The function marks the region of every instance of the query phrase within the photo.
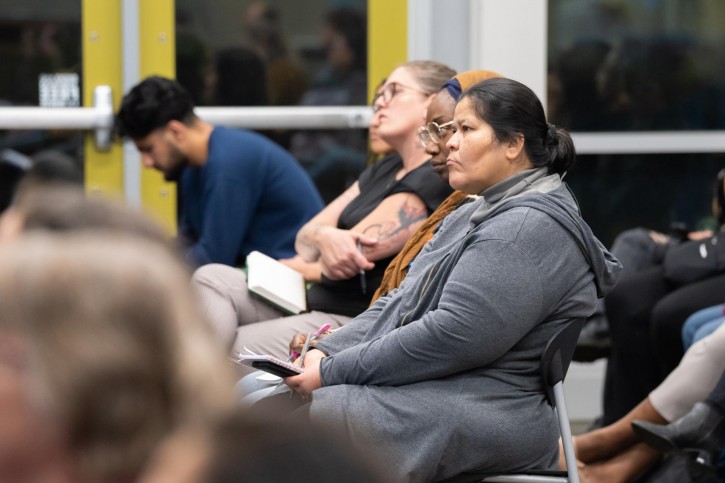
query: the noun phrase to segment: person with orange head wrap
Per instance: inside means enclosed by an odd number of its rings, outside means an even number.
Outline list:
[[[472,85],[487,79],[504,77],[495,72],[484,70],[472,70],[463,72],[453,77],[443,85],[428,107],[426,117],[426,125],[421,127],[418,131],[420,141],[431,158],[432,169],[447,182],[449,173],[446,164],[449,150],[445,145],[451,135],[451,131],[454,109],[463,91]],[[412,236],[388,266],[384,274],[382,283],[371,300],[371,304],[400,285],[405,277],[409,266],[424,246],[432,237],[442,220],[467,198],[467,193],[456,190],[441,204]]]
[[[430,158],[432,168],[444,181],[448,182],[448,171],[446,164],[449,150],[445,145],[451,135],[451,129],[455,107],[463,92],[469,87],[483,80],[504,77],[496,72],[484,70],[470,70],[456,75],[443,84],[428,106],[426,116],[426,124],[418,129],[418,137]],[[397,287],[402,283],[413,260],[432,237],[443,219],[469,197],[466,193],[456,190],[444,200],[411,237],[398,254],[389,264],[385,270],[381,284],[372,297],[371,304]],[[306,333],[297,333],[290,342],[290,351],[299,353],[306,340]],[[324,335],[316,340],[322,340]]]

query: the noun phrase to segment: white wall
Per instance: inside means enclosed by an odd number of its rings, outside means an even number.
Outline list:
[[[469,17],[471,0],[408,0],[408,60],[435,60],[450,66],[459,72],[475,68],[470,66]]]
[[[477,68],[493,70],[527,85],[533,90],[545,105],[546,101],[547,39],[547,23],[548,1],[528,0],[471,0],[470,25],[470,63]]]
[[[564,385],[568,412],[570,421],[589,423],[602,414],[603,388],[607,359],[600,359],[590,363],[582,363],[572,362],[569,369]]]
[[[547,31],[548,2],[539,0],[408,0],[408,59],[431,59],[445,63],[459,71],[474,69],[493,70],[524,83],[532,89],[546,105]]]

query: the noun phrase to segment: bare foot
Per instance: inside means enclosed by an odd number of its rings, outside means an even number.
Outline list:
[[[567,468],[564,451],[561,438],[559,440],[559,455],[558,466],[560,470],[566,470]],[[575,457],[579,458],[578,457],[577,437],[572,435],[572,444],[574,449]],[[577,458],[577,464],[581,464],[580,463]]]
[[[580,481],[583,483],[624,483],[628,480],[622,476],[607,460],[603,462],[584,465],[579,470]]]
[[[597,463],[583,465],[578,469],[583,482],[590,483],[624,483],[630,481],[647,469],[657,460],[657,454],[649,448],[640,443],[633,446],[611,458]]]
[[[586,433],[577,436],[577,443],[575,448],[577,458],[586,464],[590,464],[600,461],[605,461],[624,451],[635,442],[632,430],[627,428],[628,433],[624,434],[617,431],[617,427],[613,425],[599,429]]]

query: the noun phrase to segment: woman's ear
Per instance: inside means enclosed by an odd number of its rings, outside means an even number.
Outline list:
[[[525,139],[523,134],[518,134],[508,141],[506,149],[506,156],[509,161],[514,161],[520,158],[520,157],[524,152]]]

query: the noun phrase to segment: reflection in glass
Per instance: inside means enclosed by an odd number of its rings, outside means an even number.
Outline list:
[[[579,201],[582,214],[594,232],[606,246],[610,246],[617,234],[627,229],[639,226],[668,233],[674,224],[683,224],[690,230],[711,227],[712,199],[717,172],[725,166],[725,155],[701,154],[647,155],[591,155],[579,156],[576,165],[566,179]]]
[[[574,131],[684,130],[725,129],[725,78],[717,67],[725,62],[725,4],[718,2],[667,0],[654,2],[647,0],[549,0],[549,112],[552,122]]]
[[[77,0],[41,0],[34,2],[19,2],[11,0],[0,0],[0,61],[2,68],[0,79],[0,106],[78,106],[80,101],[81,55],[81,2]],[[80,132],[63,130],[15,130],[0,132],[0,151],[9,149],[11,158],[13,151],[26,155],[34,155],[38,152],[51,150],[69,156],[74,159],[80,169],[82,165],[82,136]]]
[[[177,80],[191,92],[197,105],[251,106],[307,105],[314,106],[365,105],[367,96],[366,49],[366,2],[362,0],[345,1],[343,7],[330,8],[329,3],[321,0],[261,2],[230,2],[223,0],[177,0],[176,5],[177,53]],[[289,131],[273,130],[262,132],[291,152],[313,177],[325,201],[330,201],[355,180],[364,167],[367,147],[367,133],[363,130],[339,130]]]

